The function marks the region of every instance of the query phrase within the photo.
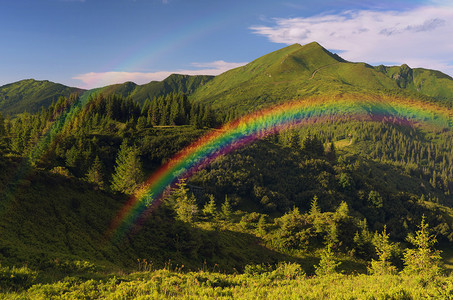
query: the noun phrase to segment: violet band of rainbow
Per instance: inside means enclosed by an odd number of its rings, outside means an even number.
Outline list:
[[[284,103],[249,114],[205,135],[187,147],[183,149],[147,179],[142,190],[142,193],[130,198],[112,222],[108,233],[113,239],[118,240],[136,224],[141,224],[153,209],[160,204],[162,198],[180,178],[189,176],[210,163],[217,158],[267,135],[295,126],[306,124],[346,118],[375,121],[393,122],[397,121],[402,124],[424,123],[434,127],[452,128],[453,113],[451,109],[419,100],[385,97],[361,98],[357,95],[350,95],[341,99],[334,99],[312,98]]]

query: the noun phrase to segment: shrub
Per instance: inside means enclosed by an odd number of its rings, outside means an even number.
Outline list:
[[[19,268],[15,267],[4,267],[0,266],[0,289],[8,289],[27,288],[33,283],[37,276],[37,272],[31,270],[27,267],[23,267]]]

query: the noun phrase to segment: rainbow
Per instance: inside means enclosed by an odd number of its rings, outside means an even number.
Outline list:
[[[219,129],[210,132],[181,151],[147,179],[140,192],[130,198],[112,222],[108,233],[114,240],[118,240],[136,224],[140,224],[155,207],[159,205],[164,197],[179,178],[187,177],[210,163],[216,158],[242,146],[273,133],[298,125],[309,124],[328,120],[350,118],[361,120],[397,121],[406,124],[422,123],[439,128],[449,128],[453,126],[453,110],[434,104],[417,100],[380,96],[371,96],[350,95],[325,98],[315,97],[281,104],[252,113],[225,125]]]

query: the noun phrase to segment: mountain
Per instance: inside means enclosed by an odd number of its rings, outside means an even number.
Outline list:
[[[168,94],[173,92],[191,94],[197,89],[205,84],[215,77],[214,76],[200,75],[193,76],[189,75],[173,74],[162,81],[152,81],[143,85],[138,85],[132,82],[126,82],[122,84],[117,84],[95,89],[89,91],[90,94],[95,93],[101,93],[105,95],[117,94],[126,97],[131,97],[142,105],[146,99],[150,99]]]
[[[74,93],[87,97],[92,94],[102,93],[106,95],[116,94],[125,97],[133,97],[135,101],[143,104],[147,98],[152,99],[172,92],[192,94],[198,88],[215,77],[206,75],[193,76],[187,75],[173,74],[162,81],[152,81],[143,85],[138,85],[132,82],[112,85],[87,91],[82,89],[69,87],[48,81],[38,81],[31,79],[24,80],[6,85],[0,87],[0,112],[13,115],[24,112],[35,113],[43,106],[48,107],[54,99],[55,101],[60,97],[64,97]]]
[[[82,94],[84,90],[77,88],[70,87],[60,84],[51,82],[46,80],[44,81],[39,81],[32,79],[28,79],[5,85],[0,87],[0,112],[7,114],[13,114],[21,113],[26,111],[32,113],[37,112],[42,106],[46,107],[50,105],[53,100],[57,101],[59,97],[66,97],[73,93]]]
[[[372,66],[365,63],[355,63],[346,61],[339,56],[328,51],[315,42],[303,46],[295,44],[263,56],[242,67],[231,70],[217,76],[205,85],[199,88],[192,96],[193,101],[204,103],[211,103],[215,108],[220,109],[233,107],[238,111],[247,111],[276,102],[312,95],[331,95],[345,92],[376,93],[400,92],[412,95],[428,96],[440,100],[451,99],[453,95],[453,78],[438,71],[423,69],[412,69],[405,65],[398,67]]]
[[[453,97],[453,78],[438,71],[420,68],[411,68],[405,64],[398,66],[374,66],[364,63],[357,63],[346,61],[336,54],[331,53],[316,42],[304,45],[294,44],[263,56],[244,66],[226,72],[217,76],[172,74],[162,81],[152,81],[143,85],[138,85],[132,82],[107,86],[87,91],[84,96],[100,93],[105,95],[116,94],[126,97],[131,97],[142,105],[146,99],[152,99],[172,92],[189,94],[192,101],[211,105],[218,110],[245,112],[278,102],[307,96],[318,95],[329,96],[347,92],[373,94],[381,94],[396,93],[412,97],[429,97],[437,101],[450,102]],[[45,81],[37,81],[28,79],[0,87],[0,112],[14,114],[25,111],[35,112],[42,106],[47,107],[53,99],[76,92],[82,94],[83,90]]]
[[[451,99],[453,95],[453,78],[439,71],[421,68],[417,68],[411,69],[408,65],[404,64],[400,66],[386,67],[381,65],[374,68],[383,73],[395,81],[399,88],[405,89],[425,95],[440,100]]]

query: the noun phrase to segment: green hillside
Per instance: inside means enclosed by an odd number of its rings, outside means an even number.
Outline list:
[[[102,93],[105,95],[120,95],[126,98],[131,96],[138,102],[143,105],[146,99],[151,99],[165,95],[173,92],[191,94],[198,88],[206,83],[214,77],[202,75],[196,76],[173,74],[162,81],[155,81],[142,85],[138,85],[132,82],[128,82],[121,84],[117,84],[91,90],[87,91],[81,89],[68,87],[63,85],[47,81],[38,81],[31,79],[21,81],[5,85],[0,87],[0,111],[4,114],[16,114],[26,112],[33,113],[38,111],[43,107],[47,107],[51,104],[53,100],[57,101],[59,97],[66,97],[73,93],[84,94],[86,99],[90,94]]]
[[[346,92],[358,92],[375,94],[393,92],[432,97],[439,100],[451,99],[453,95],[453,79],[441,72],[422,69],[411,69],[405,65],[398,67],[373,67],[367,64],[347,62],[337,55],[329,52],[318,43],[314,42],[303,46],[296,44],[287,47],[261,57],[242,67],[231,70],[217,76],[205,85],[199,88],[190,98],[195,102],[210,103],[217,109],[231,109],[239,111],[247,111],[278,102],[286,100],[315,95],[331,95]]]
[[[32,79],[29,79],[5,85],[0,87],[0,111],[4,114],[15,114],[25,112],[33,113],[38,111],[42,106],[47,107],[51,104],[53,100],[57,101],[59,97],[66,97],[73,93],[81,94],[85,90],[69,87],[48,81],[37,81]]]
[[[449,76],[439,71],[420,68],[416,68],[412,69],[404,64],[399,67],[390,67],[378,66],[374,68],[396,81],[398,87],[435,98],[439,100],[451,100],[453,93],[453,79]]]
[[[126,98],[129,97],[133,97],[135,101],[143,105],[146,99],[152,100],[155,97],[159,97],[173,92],[176,93],[182,93],[191,94],[198,88],[202,86],[212,79],[214,77],[202,75],[193,76],[187,75],[173,74],[162,81],[152,81],[143,85],[138,85],[132,82],[128,82],[121,84],[116,84],[92,90],[88,93],[102,93],[105,95],[114,95],[112,94],[120,95]]]

